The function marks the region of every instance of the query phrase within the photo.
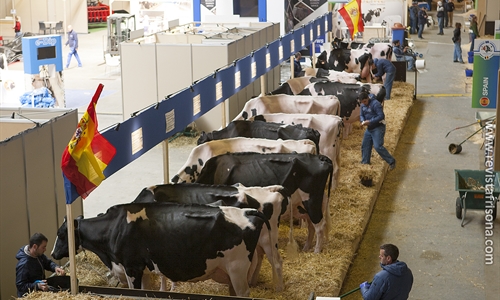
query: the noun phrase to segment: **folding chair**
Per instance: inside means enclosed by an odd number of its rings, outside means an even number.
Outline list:
[[[48,29],[43,21],[39,21],[39,34],[42,30],[44,35],[45,35],[47,30],[48,30]]]

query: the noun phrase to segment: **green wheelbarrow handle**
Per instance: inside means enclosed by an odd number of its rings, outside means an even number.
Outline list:
[[[361,287],[358,287],[350,291],[339,296],[341,298],[345,297],[361,289],[359,288]],[[373,282],[367,282],[370,284]]]

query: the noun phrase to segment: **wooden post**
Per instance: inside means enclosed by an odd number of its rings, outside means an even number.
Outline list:
[[[163,170],[164,178],[164,184],[166,184],[170,182],[169,173],[169,162],[168,139],[167,139],[162,142],[163,147],[163,166],[164,172]]]
[[[291,73],[290,77],[293,78],[294,78],[294,61],[295,57],[292,53],[292,55],[290,59],[290,65]]]
[[[221,107],[222,113],[221,112],[222,118],[222,128],[225,128],[227,123],[226,118],[226,101],[224,101],[221,103]]]
[[[69,267],[70,271],[71,294],[76,295],[78,291],[78,287],[76,270],[75,255],[76,251],[75,250],[74,222],[72,214],[71,204],[66,204],[66,214],[67,218],[66,218],[68,234],[69,261],[70,263]]]
[[[494,163],[494,170],[496,171],[500,171],[500,151],[497,146],[500,141],[500,131],[496,129],[496,118],[495,121],[495,128],[494,149],[494,153],[493,157]],[[496,114],[497,118],[500,112],[500,102],[499,104],[500,98],[500,69],[498,72],[497,85],[496,106]]]
[[[265,95],[267,88],[266,74],[264,74],[260,77],[261,89],[261,95]]]

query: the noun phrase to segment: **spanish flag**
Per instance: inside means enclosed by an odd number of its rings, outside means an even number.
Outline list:
[[[340,9],[338,11],[346,23],[348,27],[351,34],[351,39],[353,39],[356,33],[360,32],[364,32],[364,25],[363,20],[361,14],[361,0],[353,0],[345,5]]]
[[[76,131],[63,153],[62,158],[61,166],[63,174],[66,197],[66,203],[70,204],[80,196],[85,199],[105,178],[103,172],[116,153],[116,149],[98,132],[98,126],[97,117],[95,109],[98,99],[104,86],[100,83],[85,113],[78,124]]]

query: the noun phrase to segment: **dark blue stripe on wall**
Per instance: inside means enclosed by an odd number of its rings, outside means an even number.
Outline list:
[[[258,10],[259,22],[267,22],[267,1],[265,0],[258,0]],[[277,0],[273,0],[275,1]]]
[[[193,0],[193,18],[194,22],[201,22],[201,0]]]

